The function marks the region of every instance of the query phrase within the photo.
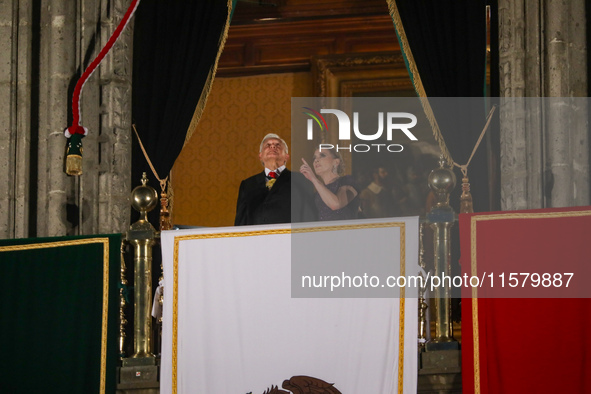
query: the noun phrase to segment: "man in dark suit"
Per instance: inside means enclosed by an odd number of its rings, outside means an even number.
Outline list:
[[[246,225],[284,223],[307,221],[315,220],[315,214],[311,197],[305,187],[305,182],[301,181],[297,174],[292,174],[286,167],[286,163],[289,157],[288,152],[288,147],[285,141],[276,134],[270,133],[263,138],[259,151],[259,159],[265,168],[263,172],[250,177],[242,181],[240,186],[236,210],[235,225]],[[292,189],[294,193],[294,203],[292,216]]]

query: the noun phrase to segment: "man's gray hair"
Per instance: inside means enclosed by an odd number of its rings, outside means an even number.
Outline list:
[[[288,154],[288,146],[286,142],[280,137],[277,134],[273,133],[268,133],[263,139],[260,145],[259,153],[262,152],[263,146],[266,140],[271,139],[275,139],[280,140],[284,148],[286,154]]]

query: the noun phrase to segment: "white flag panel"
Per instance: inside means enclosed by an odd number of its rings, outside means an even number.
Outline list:
[[[343,394],[374,393],[416,393],[417,377],[417,299],[406,291],[406,298],[291,298],[291,273],[292,247],[291,225],[274,225],[168,231],[162,233],[164,280],[163,340],[161,378],[161,393],[261,394],[273,385],[281,387],[283,381],[294,376],[309,376],[330,383]],[[374,259],[399,259],[406,275],[415,275],[417,271],[418,245],[418,218],[398,218],[337,223],[339,230],[357,231],[361,240],[365,233],[375,237],[375,223],[396,223],[377,228],[387,234],[398,234],[392,241],[404,253],[393,256],[388,249],[369,251]],[[332,245],[340,233],[327,230]],[[330,255],[317,257],[321,265]]]

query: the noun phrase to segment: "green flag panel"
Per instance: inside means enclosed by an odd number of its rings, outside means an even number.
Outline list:
[[[4,378],[0,380],[0,393],[115,393],[117,359],[118,355],[119,297],[118,285],[120,273],[120,235],[100,235],[96,236],[0,240],[0,276],[5,284],[1,299],[0,324],[2,334],[0,341],[0,369]]]

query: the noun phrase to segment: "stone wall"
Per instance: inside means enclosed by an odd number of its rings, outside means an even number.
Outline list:
[[[499,38],[500,96],[504,98],[529,97],[552,97],[565,99],[552,99],[551,105],[545,105],[542,100],[505,101],[506,105],[501,107],[501,207],[506,210],[586,205],[590,204],[589,139],[587,105],[580,106],[583,100],[573,101],[568,98],[587,96],[586,28],[585,4],[583,0],[564,1],[560,0],[499,0]]]
[[[130,170],[131,69],[132,23],[84,87],[81,100],[81,123],[90,130],[84,141],[83,175],[79,177],[67,176],[64,171],[65,143],[63,130],[71,121],[71,96],[79,75],[98,53],[125,13],[128,3],[122,0],[44,0],[37,2],[26,0],[13,0],[0,3],[0,168],[0,181],[4,186],[0,194],[0,238],[67,235],[122,232],[128,228],[129,208],[127,197],[131,189]]]

